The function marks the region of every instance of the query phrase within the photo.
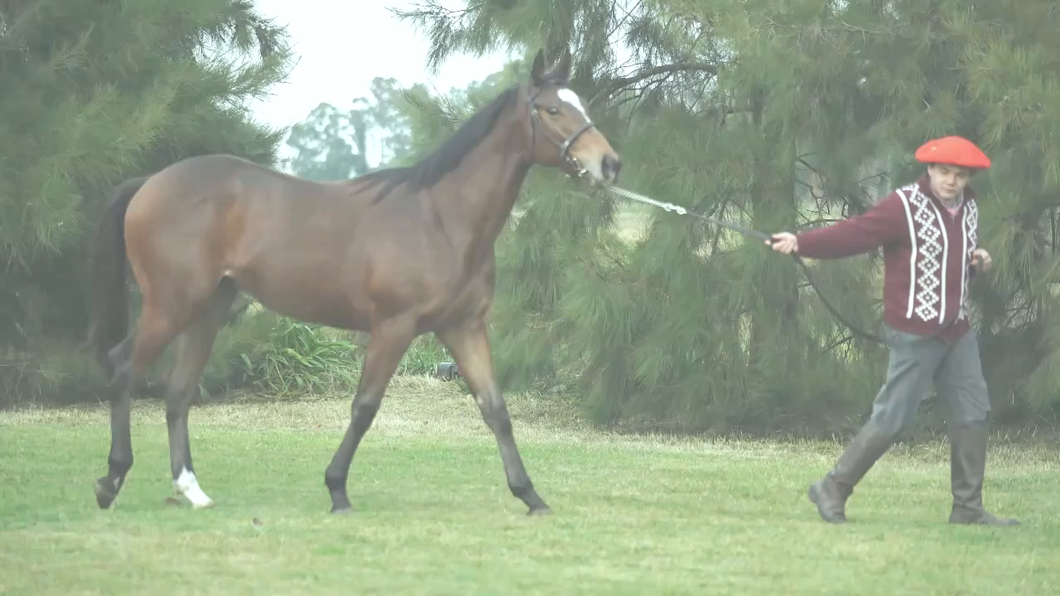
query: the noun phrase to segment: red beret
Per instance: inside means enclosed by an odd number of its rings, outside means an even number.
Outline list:
[[[991,164],[989,159],[975,144],[964,138],[957,136],[949,136],[929,141],[916,150],[915,157],[919,162],[949,164],[971,168],[984,169],[989,168]]]

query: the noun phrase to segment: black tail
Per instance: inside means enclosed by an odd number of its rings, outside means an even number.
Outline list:
[[[93,346],[97,360],[109,376],[113,375],[113,367],[107,356],[111,349],[125,339],[128,333],[128,304],[126,286],[126,256],[124,226],[125,213],[132,198],[146,182],[147,176],[127,180],[116,187],[99,223],[93,245],[93,260],[91,318],[88,340]]]

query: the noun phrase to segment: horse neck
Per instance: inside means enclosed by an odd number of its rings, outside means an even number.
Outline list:
[[[456,227],[456,235],[466,236],[471,245],[475,247],[493,243],[510,216],[532,163],[531,156],[529,117],[523,102],[514,102],[500,116],[491,133],[463,159],[461,164],[448,176],[449,183],[456,187],[450,192],[441,192],[436,195],[447,228]]]

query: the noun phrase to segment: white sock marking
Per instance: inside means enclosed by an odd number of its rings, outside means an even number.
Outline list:
[[[569,104],[579,111],[580,114],[588,120],[588,115],[577,94],[568,88],[562,88],[557,91],[557,95],[559,99]]]
[[[194,508],[204,508],[213,506],[213,502],[202,490],[199,485],[195,474],[185,468],[174,482],[174,488],[191,502]]]

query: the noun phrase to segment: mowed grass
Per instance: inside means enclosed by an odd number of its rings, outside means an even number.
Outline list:
[[[807,484],[828,470],[841,444],[793,444],[615,435],[594,431],[554,399],[517,395],[508,396],[517,438],[533,481],[556,515],[530,518],[506,486],[495,443],[472,401],[457,384],[397,378],[357,455],[350,476],[351,515],[331,516],[322,474],[347,425],[349,398],[297,403],[232,403],[194,408],[191,423],[194,459],[203,488],[218,504],[210,511],[172,505],[164,413],[159,403],[136,403],[133,419],[135,466],[113,510],[99,511],[93,499],[92,482],[105,471],[109,437],[106,407],[0,413],[0,594],[739,594],[1047,594],[1060,592],[1060,481],[1055,454],[1043,449],[996,447],[989,460],[986,500],[991,510],[1023,520],[1017,528],[954,527],[946,523],[949,505],[948,447],[940,443],[893,450],[872,470],[848,505],[848,525],[823,524],[804,495]]]

